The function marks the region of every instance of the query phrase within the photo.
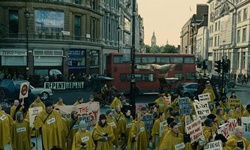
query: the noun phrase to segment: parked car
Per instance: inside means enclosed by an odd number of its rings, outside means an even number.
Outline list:
[[[197,91],[198,87],[198,83],[194,82],[191,82],[187,83],[182,83],[177,86],[177,93],[182,96],[187,97],[188,97],[192,94],[195,96],[199,95],[198,94],[198,89]]]
[[[40,95],[40,97],[42,100],[46,100],[50,98],[52,95],[53,97],[53,93],[51,89],[45,88],[36,88],[31,85],[29,87],[31,91],[34,95]]]
[[[4,80],[0,80],[0,103],[5,111],[8,113],[13,101],[19,99],[20,89],[20,85],[24,82],[30,82],[26,80],[18,80],[2,79]],[[31,84],[29,87],[28,97],[24,99],[24,102],[25,108],[28,108],[30,104],[34,101],[35,97],[35,95],[40,95],[41,99],[44,100],[48,100],[53,94],[51,90],[52,89],[40,88],[34,88]]]

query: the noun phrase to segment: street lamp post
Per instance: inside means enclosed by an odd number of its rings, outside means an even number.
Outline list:
[[[25,57],[27,57],[26,61],[27,59],[26,65],[26,69],[29,73],[29,58],[28,53],[29,55],[29,49],[28,51],[29,47],[29,38],[28,37],[29,31],[28,26],[29,28],[28,23],[28,21],[30,17],[30,13],[27,9],[24,13],[26,22],[26,50],[27,56]],[[29,75],[29,74],[28,72],[27,79]]]
[[[136,24],[136,0],[133,0],[132,9],[133,16],[132,21],[132,40],[131,57],[131,73],[130,90],[130,100],[132,107],[132,108],[134,111],[136,107],[135,106],[135,88],[136,90],[135,85],[136,87],[135,78],[135,67],[134,69],[135,65],[135,34],[136,28],[135,30]],[[133,117],[135,117],[135,112],[133,112]]]

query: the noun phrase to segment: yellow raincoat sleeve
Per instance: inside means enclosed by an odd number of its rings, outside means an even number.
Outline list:
[[[0,122],[0,149],[4,149],[4,148],[7,143],[11,142],[11,126],[13,122],[13,120],[10,115],[6,114],[4,111],[0,110],[0,116],[2,119]]]

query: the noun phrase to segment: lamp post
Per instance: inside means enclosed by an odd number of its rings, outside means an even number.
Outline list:
[[[117,29],[118,33],[118,53],[120,53],[120,31],[121,29],[119,25],[118,25]]]
[[[136,90],[135,85],[136,87],[135,78],[135,67],[134,69],[135,65],[135,34],[136,28],[135,30],[136,24],[136,0],[133,0],[132,9],[133,16],[132,19],[132,40],[131,57],[131,73],[130,90],[130,100],[132,107],[133,110],[135,110],[135,88]],[[135,112],[133,112],[133,117],[135,117]]]
[[[28,57],[29,49],[28,51],[29,45],[29,40],[28,36],[29,32],[28,25],[28,21],[30,17],[30,12],[27,10],[24,12],[26,24],[26,50],[27,56],[25,57],[27,57],[26,61],[27,59],[26,66],[26,71],[28,71],[28,72],[27,79],[29,75],[29,55]]]

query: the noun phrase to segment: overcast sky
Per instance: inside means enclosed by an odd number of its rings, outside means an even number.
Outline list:
[[[144,21],[145,38],[144,40],[145,44],[150,45],[151,45],[151,39],[153,32],[155,32],[156,38],[156,44],[160,46],[165,45],[168,40],[168,44],[178,46],[176,45],[180,45],[180,35],[181,29],[191,16],[196,13],[196,5],[199,4],[207,4],[207,0],[137,0],[139,13],[142,17]]]

